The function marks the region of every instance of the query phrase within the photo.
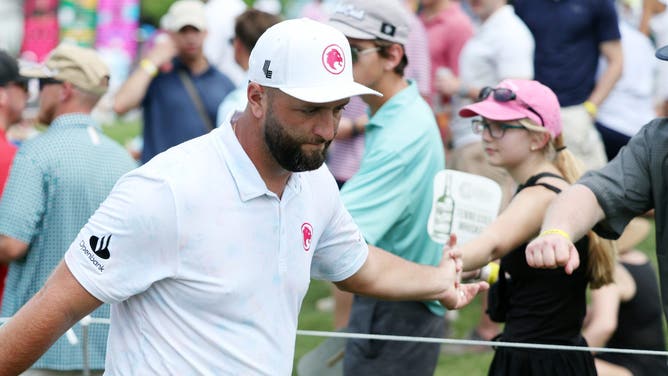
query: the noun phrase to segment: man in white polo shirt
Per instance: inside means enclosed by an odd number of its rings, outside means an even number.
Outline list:
[[[106,369],[108,375],[150,374],[203,375],[239,374],[287,375],[291,372],[298,312],[311,277],[333,281],[342,289],[389,299],[438,299],[450,309],[466,305],[485,284],[459,284],[461,261],[456,253],[447,251],[438,267],[414,264],[366,244],[340,200],[334,179],[323,164],[327,147],[335,135],[340,115],[350,96],[379,93],[352,81],[351,49],[344,35],[329,26],[304,19],[280,22],[262,35],[251,54],[247,95],[249,103],[244,113],[211,133],[172,148],[121,178],[107,199],[80,232],[61,263],[43,289],[18,314],[0,329],[0,374],[15,374],[27,367],[69,327],[103,302],[113,303]]]

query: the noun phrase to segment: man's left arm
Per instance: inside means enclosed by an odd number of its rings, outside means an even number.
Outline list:
[[[601,105],[601,104],[609,94],[621,76],[623,67],[623,55],[621,41],[619,39],[606,41],[599,44],[599,49],[601,54],[605,59],[607,63],[607,66],[597,81],[595,86],[587,101],[592,103],[597,107]]]
[[[420,265],[401,258],[374,246],[369,246],[369,254],[364,264],[355,274],[348,278],[335,283],[340,289],[362,295],[367,295],[389,300],[439,300],[447,309],[458,309],[468,304],[479,291],[484,291],[490,286],[485,282],[480,282],[465,284],[460,283],[462,266],[460,253],[455,249],[450,248],[455,245],[453,239],[450,244],[444,248],[444,253],[439,266]]]

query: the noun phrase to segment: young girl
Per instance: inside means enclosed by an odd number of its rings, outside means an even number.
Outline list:
[[[483,144],[489,163],[507,170],[519,187],[509,205],[480,236],[460,247],[463,256],[464,270],[476,269],[497,258],[502,259],[499,280],[490,296],[489,316],[498,321],[505,321],[505,327],[501,337],[501,341],[583,346],[587,345],[580,333],[586,309],[585,292],[588,284],[597,287],[611,282],[614,258],[612,244],[601,240],[591,233],[576,244],[583,267],[568,276],[563,269],[533,269],[528,266],[525,257],[525,248],[528,242],[537,236],[547,207],[557,194],[580,176],[578,163],[563,144],[560,108],[557,98],[550,89],[536,81],[511,79],[502,81],[496,88],[484,88],[481,92],[481,101],[463,108],[459,114],[464,117],[481,116],[473,121],[474,130],[482,135]],[[579,351],[558,351],[510,348],[497,348],[488,375],[596,375],[591,353]]]

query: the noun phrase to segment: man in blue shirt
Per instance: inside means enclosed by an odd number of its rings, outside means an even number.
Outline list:
[[[53,51],[44,66],[32,71],[20,71],[24,76],[40,78],[40,108],[38,116],[41,123],[50,125],[44,133],[24,143],[15,156],[0,205],[0,263],[10,262],[0,317],[11,317],[41,288],[81,228],[108,194],[118,178],[135,167],[135,163],[123,147],[100,132],[89,113],[107,89],[109,78],[108,68],[94,51],[72,45],[62,44]],[[63,371],[83,370],[82,344],[72,345],[63,336],[32,366],[39,371],[31,370],[23,375],[60,375]],[[90,369],[103,371],[108,328],[96,324],[89,329],[89,341]],[[93,317],[109,318],[109,306],[104,305],[95,311]],[[81,339],[81,328],[77,326],[73,329]]]
[[[361,98],[369,105],[370,118],[365,131],[365,150],[359,170],[341,189],[342,199],[367,242],[408,260],[421,264],[436,265],[440,260],[442,246],[430,239],[427,232],[427,225],[433,192],[433,179],[436,173],[445,168],[444,148],[433,113],[420,94],[415,82],[404,80],[403,72],[407,62],[404,46],[408,39],[410,20],[402,4],[394,1],[381,7],[371,0],[348,0],[337,7],[329,23],[344,33],[351,44],[354,76],[357,81],[382,93],[382,97],[365,95]],[[391,302],[355,295],[348,328],[352,332],[363,333],[442,337],[444,333],[444,308],[437,302]],[[436,366],[440,348],[438,344],[385,341],[351,340],[347,344],[344,359],[344,374],[390,374],[432,375]]]
[[[155,155],[173,146],[206,133],[216,126],[217,108],[226,95],[234,89],[234,85],[231,81],[208,62],[203,52],[203,43],[206,36],[206,21],[203,5],[199,0],[181,0],[174,3],[162,20],[162,27],[168,31],[168,35],[159,35],[153,48],[140,62],[139,66],[119,90],[115,98],[114,111],[121,114],[143,105],[143,148],[141,156],[142,164],[148,161]]]
[[[527,24],[535,39],[534,69],[535,73],[534,78],[552,89],[556,94],[562,109],[562,117],[566,132],[565,144],[589,169],[602,167],[607,161],[601,137],[594,125],[594,120],[598,107],[608,95],[621,75],[623,60],[620,34],[614,2],[610,0],[581,1],[577,0],[515,0],[513,4],[517,15]],[[607,67],[597,80],[596,73],[600,55],[607,60]]]

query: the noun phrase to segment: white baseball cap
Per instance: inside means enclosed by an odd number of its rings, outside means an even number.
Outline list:
[[[264,86],[276,88],[291,96],[304,101],[314,103],[330,102],[354,96],[369,94],[383,96],[378,92],[353,81],[351,50],[347,39],[341,32],[330,26],[307,18],[283,21],[271,27],[260,37],[250,55],[248,76],[250,81]]]

